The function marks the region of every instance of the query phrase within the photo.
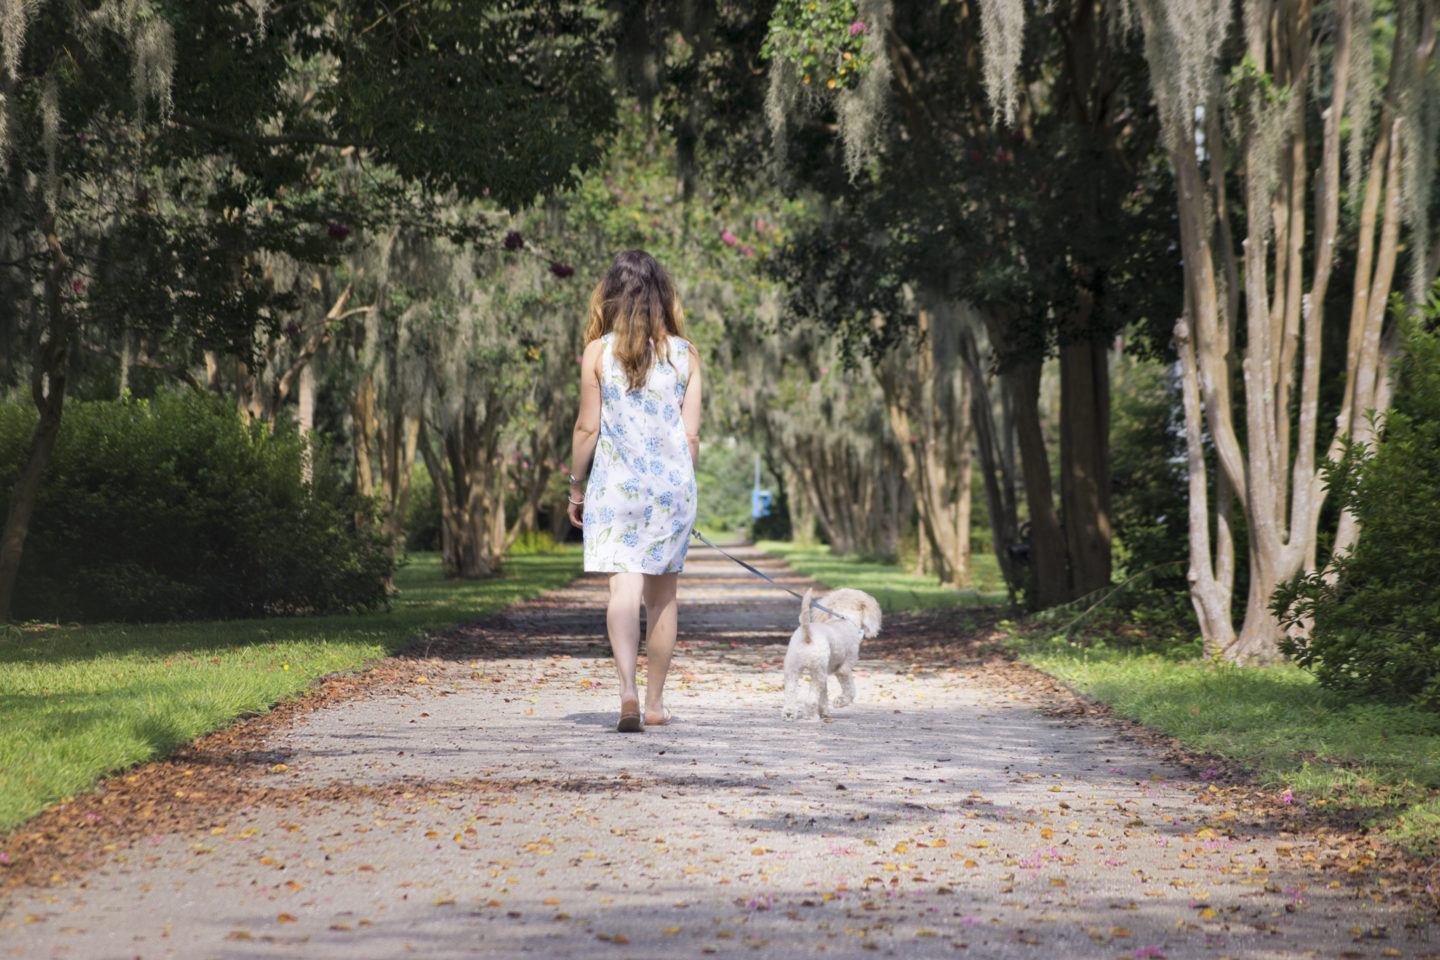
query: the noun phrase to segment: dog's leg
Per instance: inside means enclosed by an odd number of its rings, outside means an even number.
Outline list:
[[[797,700],[798,696],[798,672],[787,669],[785,674],[784,693],[784,705],[781,719],[790,720],[796,719],[798,712]]]
[[[856,692],[853,675],[853,663],[845,662],[837,669],[836,674],[841,686],[841,695],[837,697],[834,704],[836,708],[847,706],[855,700]]]
[[[816,708],[815,677],[813,668],[807,666],[804,670],[804,680],[805,686],[804,699],[799,708],[798,714],[801,718],[808,719],[814,717]]]
[[[827,719],[831,716],[828,701],[828,676],[826,672],[817,670],[815,684],[817,707],[817,712],[820,719]]]

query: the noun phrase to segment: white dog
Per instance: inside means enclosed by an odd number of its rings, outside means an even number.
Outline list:
[[[782,715],[784,719],[795,719],[802,714],[799,691],[802,675],[808,675],[812,694],[802,708],[804,716],[830,717],[828,697],[828,678],[833,672],[841,684],[842,692],[835,702],[836,707],[847,705],[855,699],[853,672],[862,639],[879,632],[881,611],[874,599],[858,590],[836,590],[822,597],[821,603],[847,619],[835,617],[818,610],[812,611],[814,590],[809,590],[803,598],[798,627],[790,639],[785,659],[785,701]]]

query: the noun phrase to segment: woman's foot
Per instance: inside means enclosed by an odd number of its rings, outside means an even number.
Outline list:
[[[622,700],[620,717],[616,728],[618,732],[641,732],[643,728],[642,719],[638,699]]]
[[[656,711],[649,709],[645,710],[644,723],[649,726],[659,726],[667,724],[671,722],[673,718],[668,708],[662,706],[660,710]]]

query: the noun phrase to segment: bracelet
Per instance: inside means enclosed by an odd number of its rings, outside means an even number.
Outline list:
[[[585,482],[585,478],[578,478],[572,473],[568,474],[571,485],[583,485]]]
[[[576,500],[572,498],[567,498],[569,503],[573,505],[583,505],[584,500]]]

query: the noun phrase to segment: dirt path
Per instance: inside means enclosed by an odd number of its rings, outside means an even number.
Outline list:
[[[196,777],[212,794],[189,830],[156,830],[98,847],[94,865],[49,887],[15,890],[0,915],[0,955],[28,957],[490,957],[859,956],[1025,958],[1422,957],[1440,954],[1408,912],[1336,864],[1328,850],[1262,814],[1232,807],[1206,771],[1172,766],[1113,726],[1047,716],[1044,688],[986,663],[942,667],[945,657],[900,656],[909,619],[893,617],[857,672],[860,699],[829,723],[782,723],[780,659],[799,604],[707,551],[695,551],[682,582],[681,644],[668,697],[677,721],[635,736],[614,734],[614,679],[602,633],[603,580],[591,578],[435,641],[427,656],[392,663],[358,695],[271,726],[264,741],[226,755],[241,769]],[[945,614],[946,628],[961,633],[963,614]]]

